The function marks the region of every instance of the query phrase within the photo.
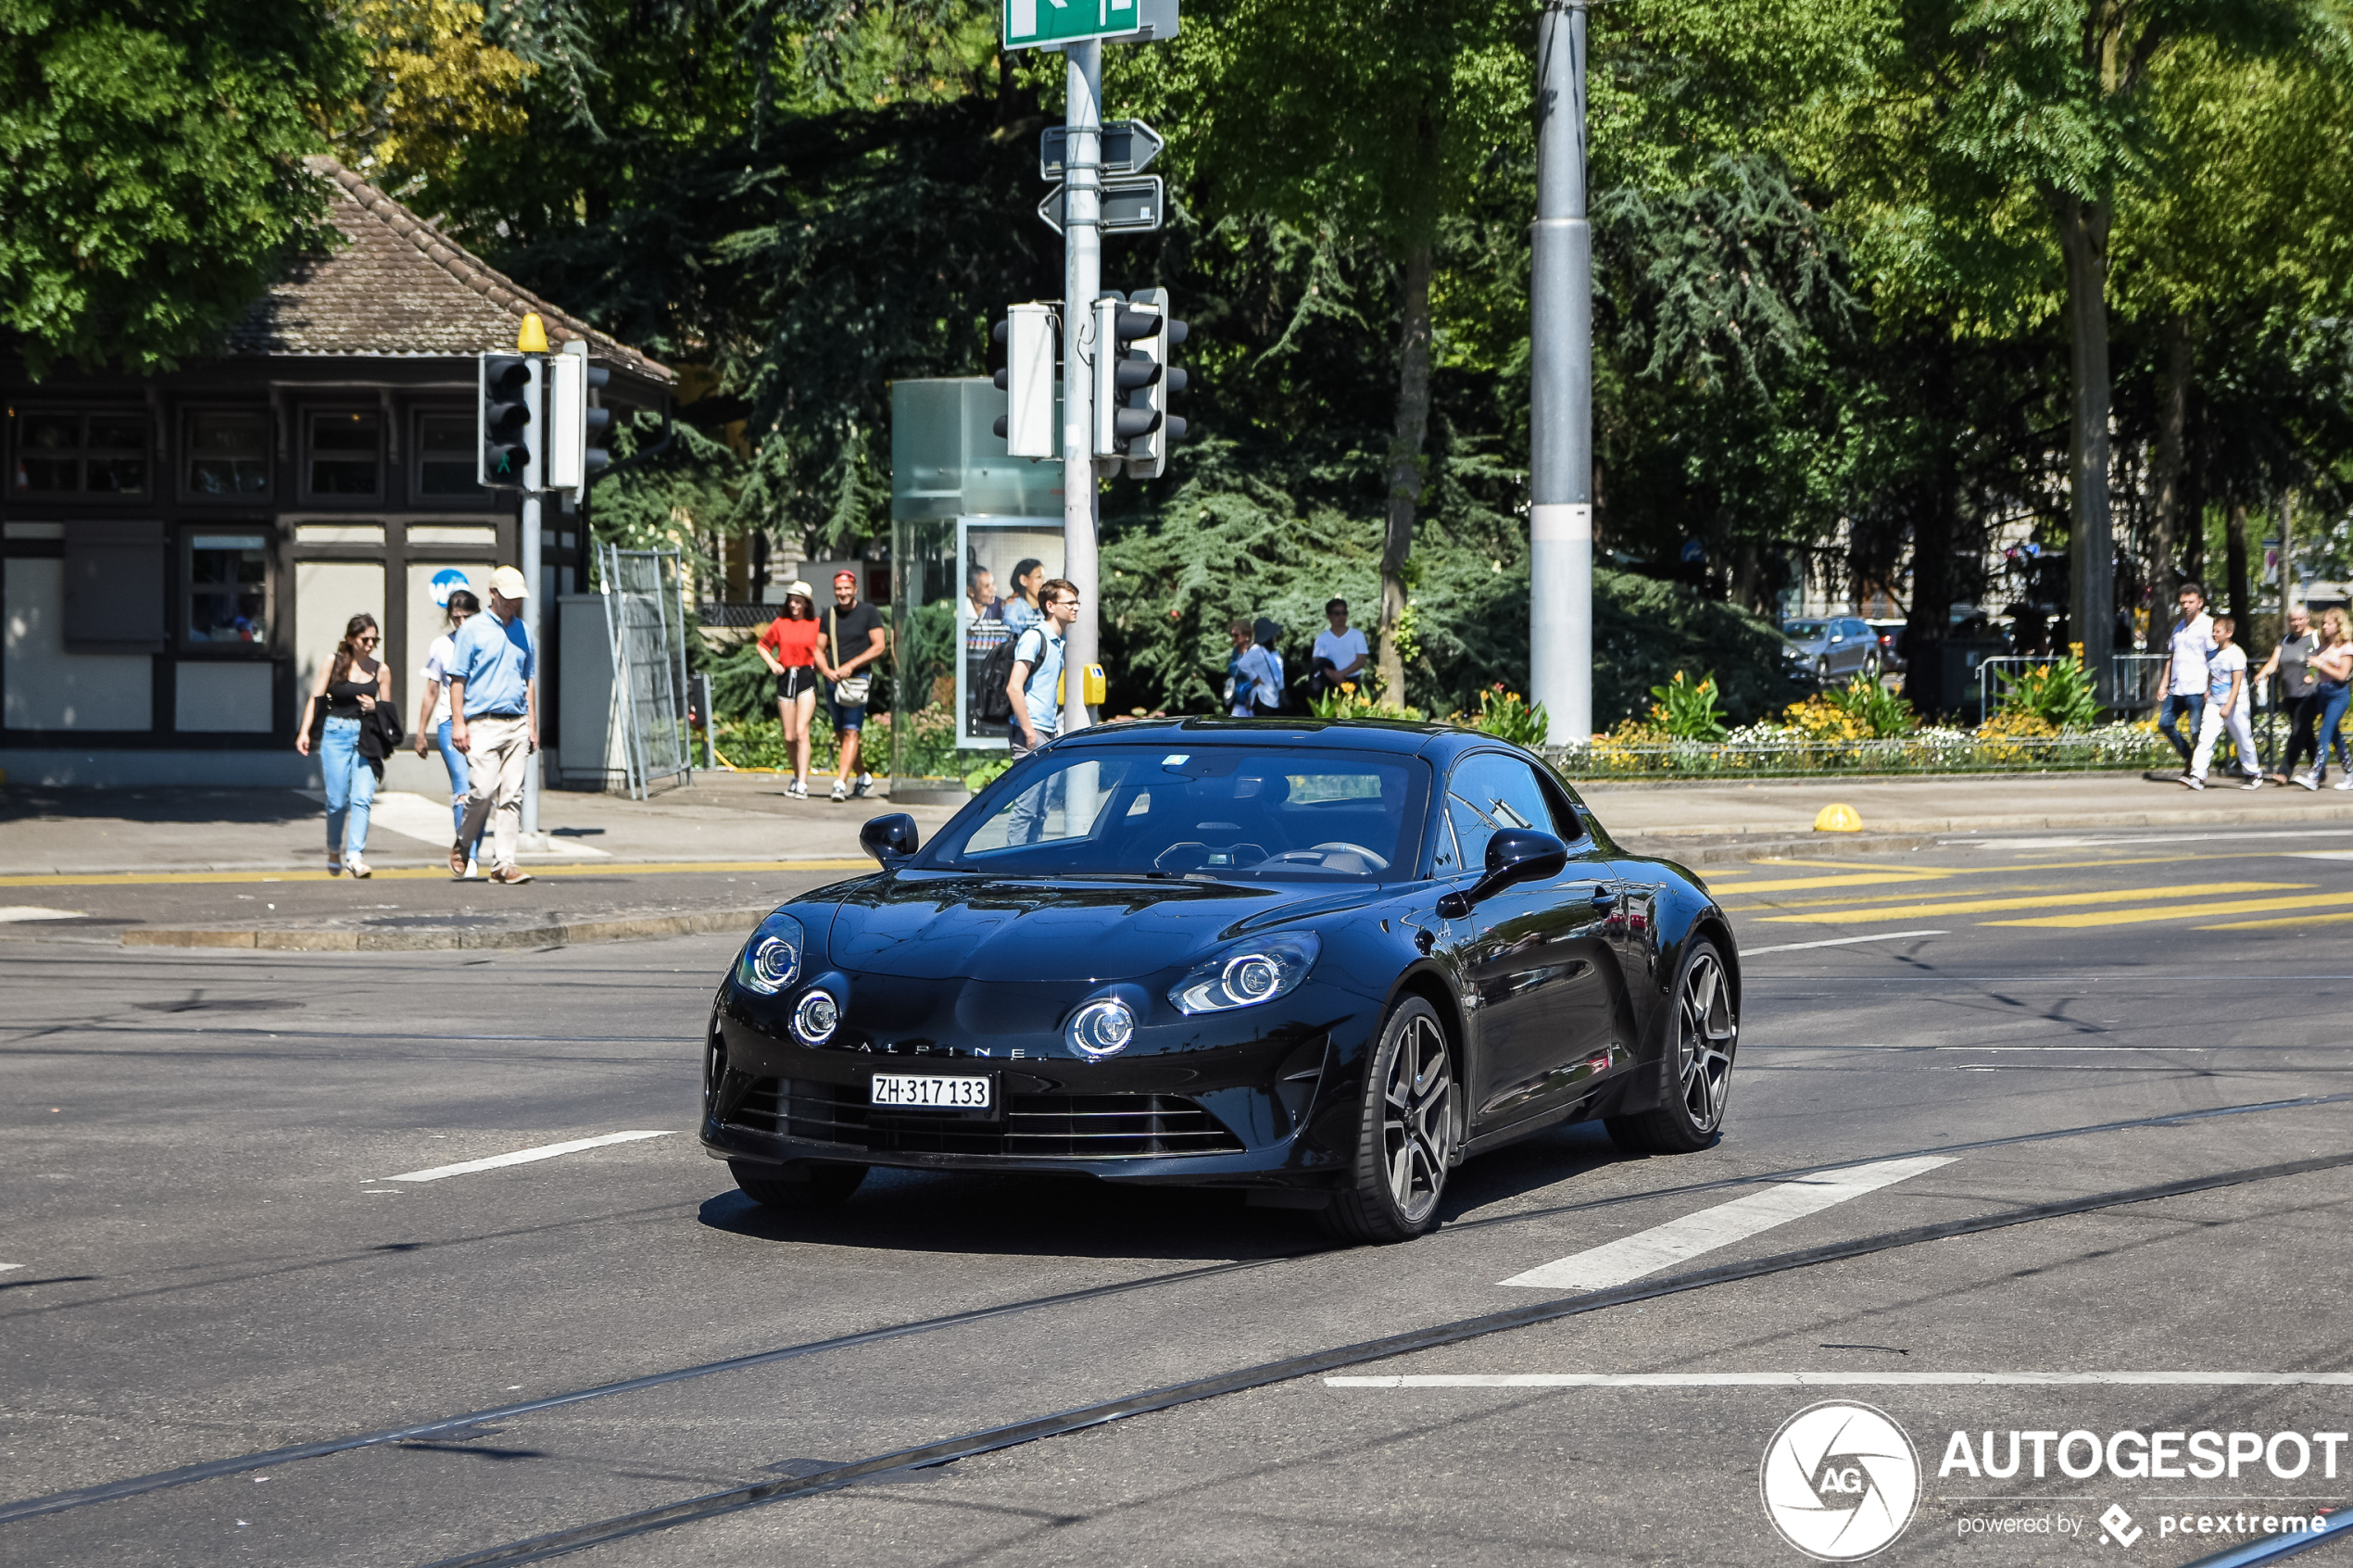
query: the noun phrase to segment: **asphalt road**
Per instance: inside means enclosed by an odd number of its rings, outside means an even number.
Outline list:
[[[1918,1453],[1918,1508],[1881,1562],[2185,1562],[2352,1497],[2353,1387],[2343,1236],[2353,1183],[2353,1091],[2343,1035],[2353,987],[2353,837],[2222,831],[2017,838],[1866,859],[1744,866],[1714,878],[1748,952],[1743,1045],[1723,1143],[1687,1158],[1621,1158],[1594,1125],[1563,1129],[1456,1172],[1441,1231],[1404,1248],[1331,1250],[1302,1217],[1213,1196],[1036,1179],[875,1178],[832,1218],[784,1222],[749,1205],[692,1142],[699,1021],[732,942],[717,936],[503,953],[245,954],[1,943],[0,1562],[432,1564],[737,1487],[784,1494],[583,1547],[579,1563],[1802,1562],[1760,1501],[1760,1464],[1785,1421],[1823,1400],[1875,1406]],[[954,1462],[795,1495],[796,1477],[1169,1386],[1181,1403],[1072,1432],[977,1439]],[[2074,1474],[2094,1439],[2127,1472],[2151,1434],[2210,1432],[2264,1445],[2218,1477]],[[1229,1389],[1202,1380],[1420,1329],[1428,1347],[1375,1361],[1289,1363]],[[1896,1497],[1899,1442],[1832,1445],[1831,1473]],[[409,1173],[624,1131],[657,1135],[427,1181]],[[1550,1303],[1587,1309],[1510,1326],[1492,1316]],[[639,1377],[648,1386],[541,1404]]]

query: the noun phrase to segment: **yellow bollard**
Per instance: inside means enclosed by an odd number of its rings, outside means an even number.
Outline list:
[[[1863,825],[1859,815],[1851,808],[1843,804],[1833,804],[1821,809],[1814,822],[1814,831],[1829,833],[1853,833],[1861,831]]]

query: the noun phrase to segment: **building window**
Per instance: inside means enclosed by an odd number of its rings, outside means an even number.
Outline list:
[[[269,418],[258,412],[198,412],[189,417],[187,489],[192,496],[208,498],[250,497],[269,493]]]
[[[421,497],[480,499],[485,492],[477,481],[478,463],[477,431],[474,419],[468,415],[422,415],[418,420],[418,464],[417,493]]]
[[[311,495],[325,497],[374,497],[380,493],[381,420],[373,413],[312,414],[309,422],[308,489]]]
[[[55,495],[140,495],[145,491],[147,426],[144,413],[28,412],[18,417],[16,462],[12,477],[14,488],[22,493]]]
[[[205,646],[241,645],[266,652],[269,603],[268,538],[259,533],[201,533],[188,536],[186,636],[190,644]]]

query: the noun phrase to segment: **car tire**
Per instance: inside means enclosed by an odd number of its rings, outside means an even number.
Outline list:
[[[1659,1103],[1651,1110],[1604,1119],[1606,1131],[1619,1148],[1644,1153],[1688,1153],[1709,1147],[1720,1137],[1737,1046],[1738,1014],[1728,974],[1716,944],[1704,936],[1688,941],[1679,971],[1670,1010],[1661,1023],[1667,1035],[1653,1072],[1656,1073]]]
[[[1814,669],[1816,677],[1818,682],[1827,684],[1831,677],[1831,666],[1827,658],[1820,658],[1816,660]]]
[[[1880,656],[1874,651],[1867,655],[1858,672],[1866,679],[1876,681],[1880,678],[1882,672]]]
[[[845,1203],[862,1183],[868,1168],[861,1165],[811,1162],[788,1167],[730,1160],[729,1169],[741,1191],[761,1206],[787,1213],[835,1209]]]
[[[1322,1212],[1325,1228],[1335,1236],[1354,1243],[1390,1244],[1408,1240],[1436,1227],[1446,1178],[1458,1147],[1459,1098],[1454,1065],[1438,1013],[1426,999],[1409,996],[1391,1013],[1367,1062],[1356,1148],[1349,1183]]]

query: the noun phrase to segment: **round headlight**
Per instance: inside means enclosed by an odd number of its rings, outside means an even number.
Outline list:
[[[1065,1038],[1073,1048],[1090,1060],[1110,1056],[1125,1048],[1134,1037],[1135,1016],[1126,1002],[1114,997],[1089,1002],[1075,1012],[1065,1029]]]
[[[806,936],[798,920],[780,910],[764,919],[745,945],[735,969],[736,984],[746,990],[774,996],[790,985],[799,972]]]
[[[1273,960],[1265,955],[1252,954],[1236,958],[1226,966],[1222,979],[1227,989],[1239,1004],[1246,1005],[1261,1001],[1272,997],[1282,982],[1281,972]]]
[[[750,956],[750,966],[759,982],[773,990],[789,983],[797,971],[798,956],[787,943],[776,937],[763,937],[756,944]]]
[[[822,1044],[830,1039],[837,1029],[840,1018],[839,1003],[824,990],[812,990],[803,997],[793,1013],[793,1031],[803,1042],[812,1045]]]

